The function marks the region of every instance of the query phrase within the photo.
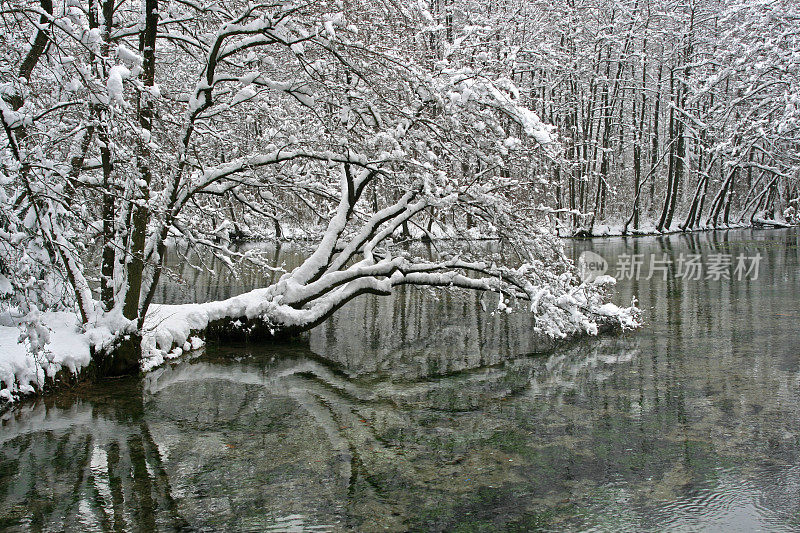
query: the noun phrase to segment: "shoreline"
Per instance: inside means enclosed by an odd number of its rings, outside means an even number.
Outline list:
[[[18,390],[13,393],[15,397],[0,396],[0,415],[31,399],[58,393],[64,390],[71,390],[89,384],[97,379],[95,369],[95,362],[93,358],[79,364],[78,359],[86,359],[86,353],[79,357],[72,354],[74,361],[59,361],[60,368],[40,381],[41,385],[30,387],[26,390]],[[216,331],[218,325],[210,321],[202,327],[191,329],[187,342],[180,343],[179,349],[162,350],[160,360],[143,361],[144,368],[137,374],[141,377],[151,370],[181,359],[186,354],[196,354],[202,350],[208,337],[213,342],[225,342],[228,336],[225,331]],[[581,241],[608,238],[648,237],[692,233],[749,229],[767,230],[788,229],[799,226],[780,227],[750,225],[721,228],[702,228],[686,231],[679,230],[657,233],[642,233],[623,235],[610,234],[587,237],[560,237],[566,239]],[[261,343],[273,342],[277,339],[258,335],[248,342]],[[572,342],[583,337],[588,337],[587,333],[578,333],[563,342]],[[497,238],[473,239],[474,240],[491,241]],[[13,333],[17,335],[17,328],[9,328]],[[179,308],[182,306],[164,306],[168,308]],[[599,334],[608,334],[602,328]],[[73,333],[74,337],[79,337],[79,333]],[[21,346],[16,341],[15,346]],[[88,344],[85,348],[88,354]],[[8,340],[12,337],[7,335]],[[58,333],[54,330],[54,335]]]
[[[96,377],[94,360],[74,373],[63,367],[53,376],[47,378],[43,386],[31,392],[20,394],[16,400],[10,401],[0,398],[0,421],[15,411],[38,400],[56,398],[62,394],[80,394],[81,390],[93,387],[95,383],[123,380],[142,380],[150,373],[166,366],[179,364],[184,361],[202,357],[209,342],[205,341],[197,348],[166,358],[162,362],[134,375]],[[592,335],[584,331],[576,332],[565,338],[547,339],[542,350],[537,352],[520,354],[506,358],[507,362],[522,357],[551,355],[558,350],[576,343],[604,337],[621,335],[626,332],[620,326],[607,323],[598,323],[598,334]],[[308,343],[307,338],[300,336],[291,338],[280,336],[269,338],[257,336],[254,340],[245,339],[248,344],[268,346],[272,343]],[[223,344],[230,340],[221,335],[211,340],[211,344]],[[318,358],[332,364],[337,363],[318,354]]]

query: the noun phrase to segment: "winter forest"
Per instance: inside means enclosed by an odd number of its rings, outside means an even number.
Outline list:
[[[388,294],[401,285],[461,288],[496,294],[500,311],[521,306],[537,316],[537,328],[554,338],[636,323],[636,310],[607,303],[611,277],[581,283],[558,237],[681,231],[749,225],[786,226],[797,222],[800,103],[799,6],[793,1],[653,0],[482,2],[244,2],[41,0],[2,3],[1,105],[4,132],[0,197],[0,286],[4,326],[22,329],[23,360],[0,375],[7,397],[36,386],[65,368],[73,372],[90,363],[98,375],[129,373],[202,343],[203,333],[280,335],[314,327],[361,293]],[[231,265],[251,259],[236,246],[245,240],[311,242],[307,260],[266,287],[227,300],[166,308],[154,299],[160,283],[172,274],[164,259],[169,249],[191,263],[197,252]],[[517,257],[502,260],[456,244],[487,238],[513,244]],[[399,245],[412,241],[445,242],[432,257],[420,257]],[[53,355],[53,337],[66,327],[69,348],[84,355]]]
[[[18,531],[607,531],[617,533],[676,531],[797,531],[799,527],[800,361],[800,0],[0,0],[0,512],[0,529]]]

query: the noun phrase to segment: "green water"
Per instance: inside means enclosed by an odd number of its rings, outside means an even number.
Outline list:
[[[532,333],[530,316],[498,316],[482,309],[479,296],[409,290],[394,297],[356,300],[310,334],[305,344],[208,346],[204,353],[151,372],[144,380],[119,380],[25,404],[4,416],[0,428],[0,529],[12,531],[669,531],[800,531],[800,238],[795,230],[735,231],[652,238],[577,241],[567,244],[574,257],[591,248],[614,266],[624,254],[677,258],[682,254],[762,254],[758,279],[687,280],[671,275],[620,281],[614,301],[625,304],[636,294],[647,323],[637,332],[573,343],[541,355],[551,345]],[[232,282],[222,277],[190,276],[190,287],[166,284],[161,300],[220,297],[261,282],[256,274]]]

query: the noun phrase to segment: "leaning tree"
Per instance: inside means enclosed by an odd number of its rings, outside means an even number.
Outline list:
[[[180,346],[192,330],[259,327],[274,334],[311,328],[353,298],[364,293],[389,294],[400,285],[454,287],[498,293],[501,309],[525,299],[541,330],[555,336],[597,331],[598,324],[630,323],[630,312],[605,305],[603,286],[579,282],[559,243],[537,218],[528,181],[513,176],[508,168],[523,160],[531,176],[559,159],[557,144],[511,80],[479,66],[453,66],[430,45],[431,19],[423,7],[378,7],[366,2],[229,2],[74,0],[64,3],[24,1],[4,4],[0,110],[5,133],[0,194],[0,283],[6,319],[31,323],[46,310],[73,309],[94,346],[95,361],[101,373],[126,373],[138,368],[143,352]],[[272,285],[229,300],[168,309],[153,302],[165,270],[165,254],[172,243],[182,250],[204,249],[230,262],[238,257],[231,236],[274,237],[298,227],[312,228],[317,243],[305,262]],[[414,257],[392,245],[400,238],[462,236],[464,230],[514,242],[519,256],[518,264],[505,266],[466,255],[441,253],[435,259]],[[171,318],[150,321],[155,309]]]

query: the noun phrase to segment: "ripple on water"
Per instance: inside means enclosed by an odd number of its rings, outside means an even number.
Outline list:
[[[205,355],[158,369],[141,382],[121,380],[29,405],[0,418],[0,529],[86,531],[90,530],[403,531],[409,530],[692,531],[800,531],[800,361],[797,356],[800,334],[796,325],[800,256],[791,244],[799,235],[792,232],[697,234],[648,239],[612,239],[570,246],[592,246],[609,260],[623,253],[678,254],[684,251],[755,250],[769,239],[759,280],[742,283],[680,280],[620,281],[617,302],[626,303],[636,293],[647,312],[647,326],[636,333],[576,343],[543,355],[530,355],[543,345],[531,331],[531,319],[484,314],[474,297],[406,290],[394,298],[354,300],[329,322],[311,332],[307,344],[279,345],[209,346]]]

